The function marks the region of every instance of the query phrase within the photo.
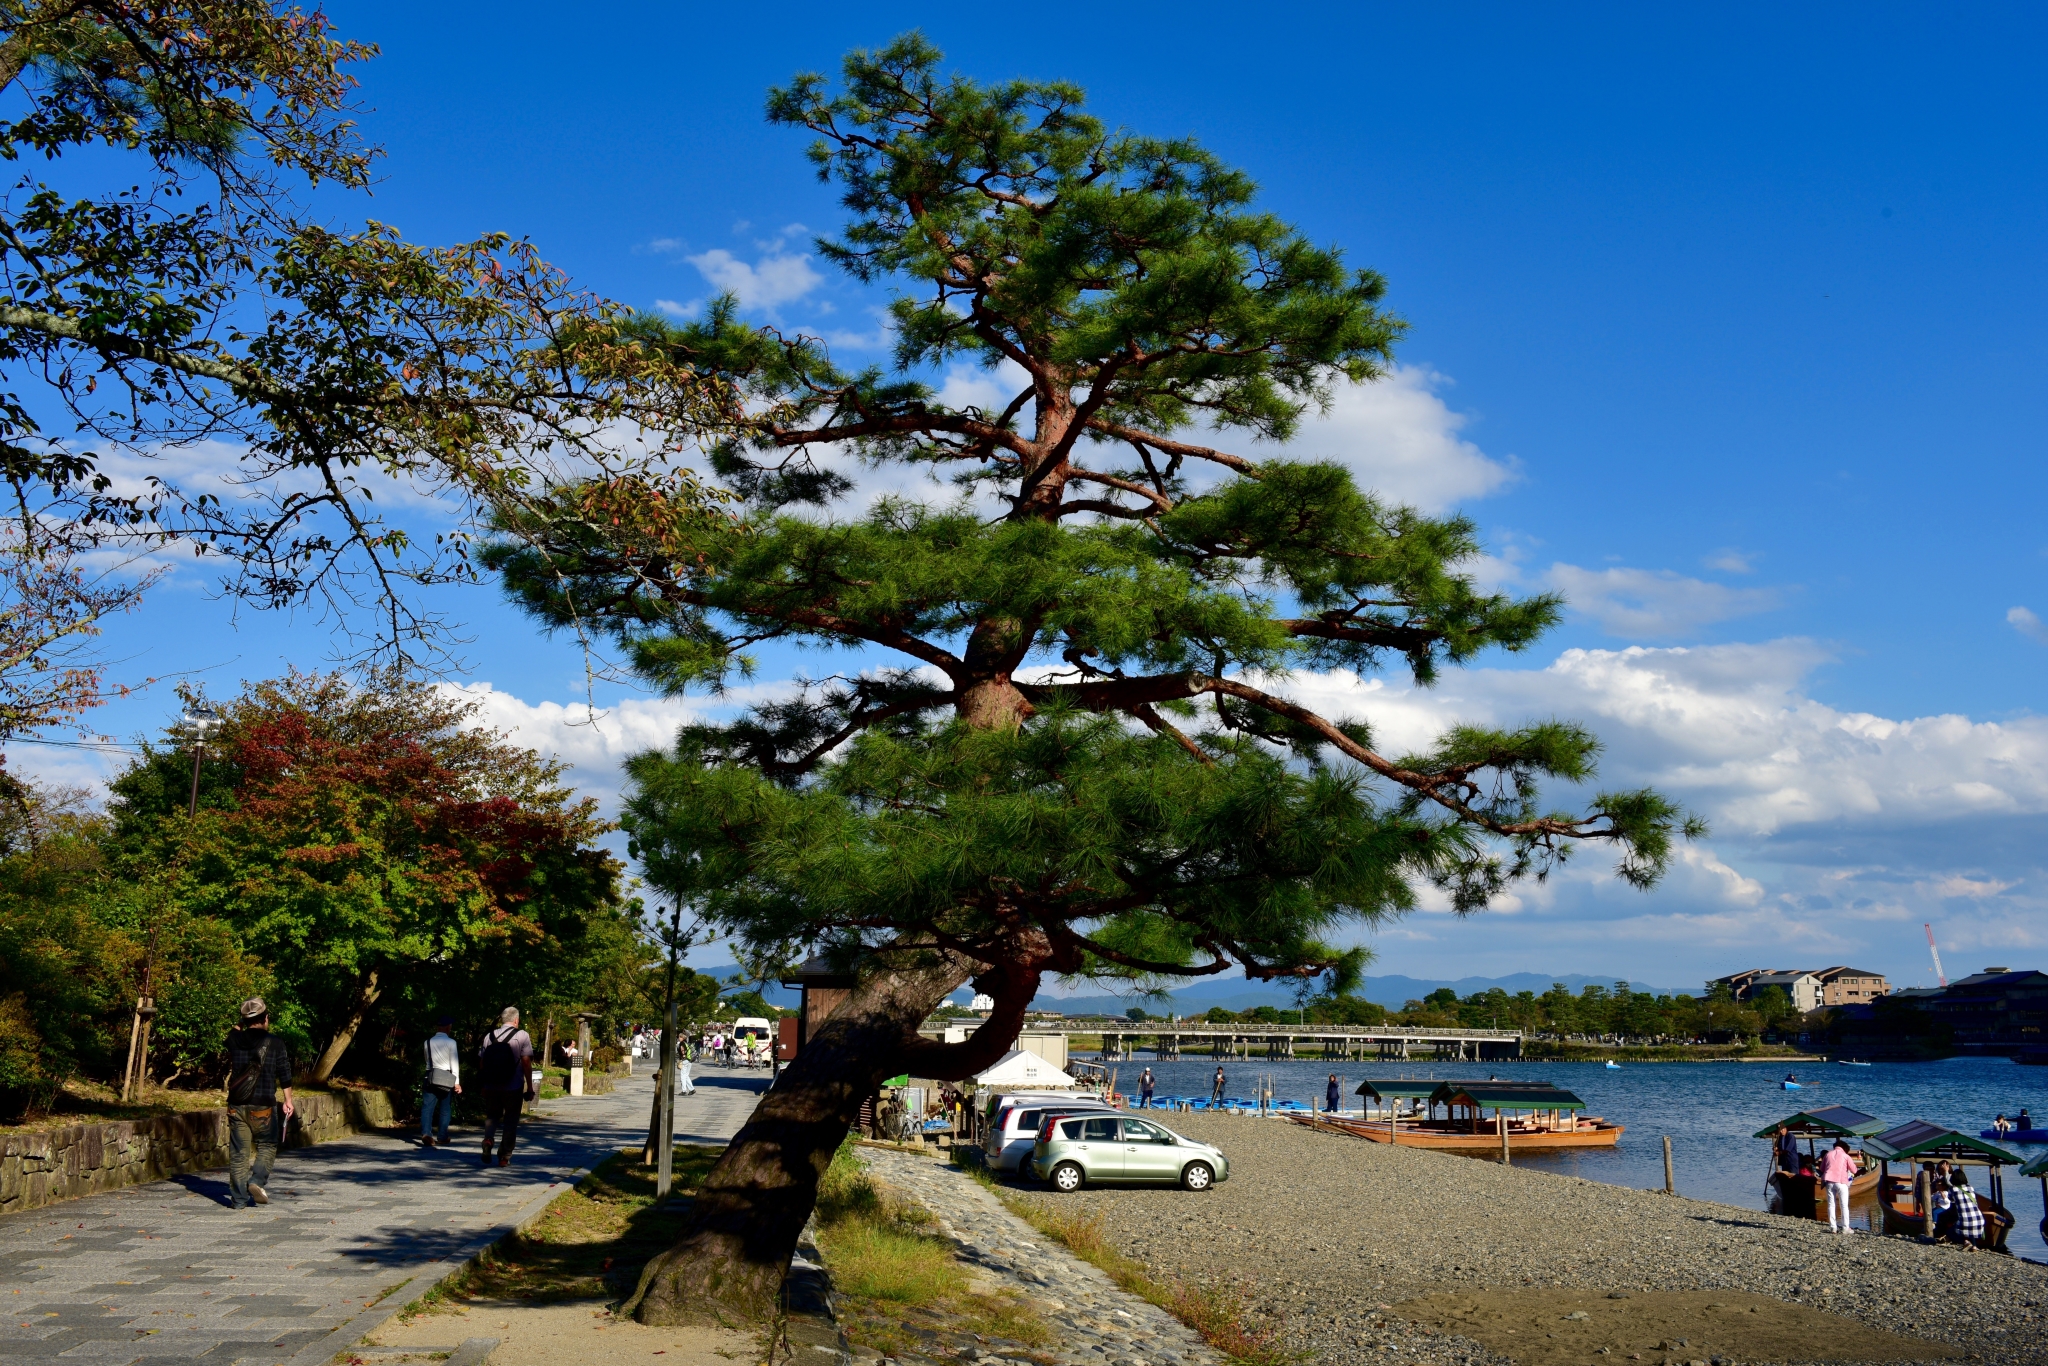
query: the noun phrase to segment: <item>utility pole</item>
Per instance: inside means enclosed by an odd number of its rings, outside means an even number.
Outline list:
[[[663,1051],[664,1064],[657,1090],[659,1110],[656,1200],[667,1199],[671,1189],[673,1169],[674,1099],[679,1056],[677,1034],[677,1006],[671,993],[665,1016]]]
[[[157,1007],[153,997],[153,969],[158,927],[153,916],[146,937],[143,979],[131,1020],[131,1037],[120,1094],[123,1103],[139,1099],[148,1074],[148,1054]],[[206,743],[223,723],[218,711],[196,699],[182,714],[176,733],[190,740],[192,747],[192,774],[188,799],[188,821],[195,821],[201,764]]]

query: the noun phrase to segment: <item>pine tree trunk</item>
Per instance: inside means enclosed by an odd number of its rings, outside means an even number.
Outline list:
[[[373,968],[364,973],[341,1028],[323,1051],[315,1064],[309,1079],[314,1085],[328,1081],[381,993],[377,970]]]
[[[681,1242],[648,1265],[625,1311],[649,1325],[764,1317],[773,1311],[792,1253],[815,1204],[818,1181],[852,1125],[862,1101],[913,1058],[921,1075],[951,1080],[986,1068],[1013,1042],[1037,975],[1012,1011],[998,1012],[965,1044],[935,1045],[918,1041],[917,1028],[950,993],[967,981],[977,966],[954,955],[925,952],[915,964],[871,971],[799,1051],[704,1181]]]

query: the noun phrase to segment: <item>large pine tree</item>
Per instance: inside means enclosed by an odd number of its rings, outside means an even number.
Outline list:
[[[1630,883],[1652,884],[1686,818],[1654,792],[1601,793],[1579,812],[1545,811],[1538,781],[1591,779],[1598,742],[1573,723],[1453,730],[1425,754],[1382,754],[1365,719],[1326,717],[1288,697],[1288,669],[1378,670],[1396,660],[1422,682],[1491,648],[1523,649],[1557,618],[1557,600],[1483,594],[1461,569],[1479,550],[1471,524],[1382,503],[1337,464],[1254,459],[1218,448],[1232,436],[1282,439],[1337,386],[1377,379],[1404,325],[1382,309],[1383,281],[1254,206],[1254,184],[1198,146],[1105,129],[1072,85],[943,77],[938,52],[913,35],[846,59],[841,91],[810,75],[770,95],[770,120],[811,130],[818,174],[842,186],[849,221],[821,250],[858,279],[895,285],[893,364],[849,374],[815,340],[742,323],[728,300],[692,327],[644,321],[639,334],[729,384],[731,440],[714,453],[715,469],[748,500],[744,519],[709,533],[632,480],[565,486],[507,516],[493,561],[525,604],[549,622],[611,632],[647,676],[672,689],[726,680],[756,642],[793,642],[835,650],[853,669],[633,761],[628,825],[650,878],[762,953],[824,952],[859,970],[859,986],[770,1093],[707,1181],[685,1240],[648,1268],[636,1309],[643,1322],[769,1302],[812,1202],[816,1180],[863,1098],[891,1073],[960,1079],[1001,1055],[1046,973],[1155,982],[1240,968],[1251,978],[1356,976],[1345,934],[1408,909],[1421,879],[1473,910],[1512,878],[1544,872],[1582,839],[1610,842]],[[856,464],[929,470],[960,494],[847,504]],[[995,999],[993,1017],[964,1044],[921,1040],[917,1025],[966,981]],[[1016,383],[999,408],[945,404],[928,380],[963,361]]]

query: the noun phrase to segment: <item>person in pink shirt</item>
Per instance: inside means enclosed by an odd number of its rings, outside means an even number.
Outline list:
[[[1826,1186],[1828,1219],[1831,1231],[1846,1234],[1851,1233],[1849,1207],[1851,1185],[1858,1172],[1858,1164],[1845,1139],[1838,1138],[1822,1160],[1820,1175]]]

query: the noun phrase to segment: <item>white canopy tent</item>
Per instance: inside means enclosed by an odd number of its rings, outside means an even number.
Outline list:
[[[978,1086],[986,1088],[1049,1089],[1071,1088],[1076,1085],[1075,1078],[1034,1053],[1015,1048],[973,1079]]]

